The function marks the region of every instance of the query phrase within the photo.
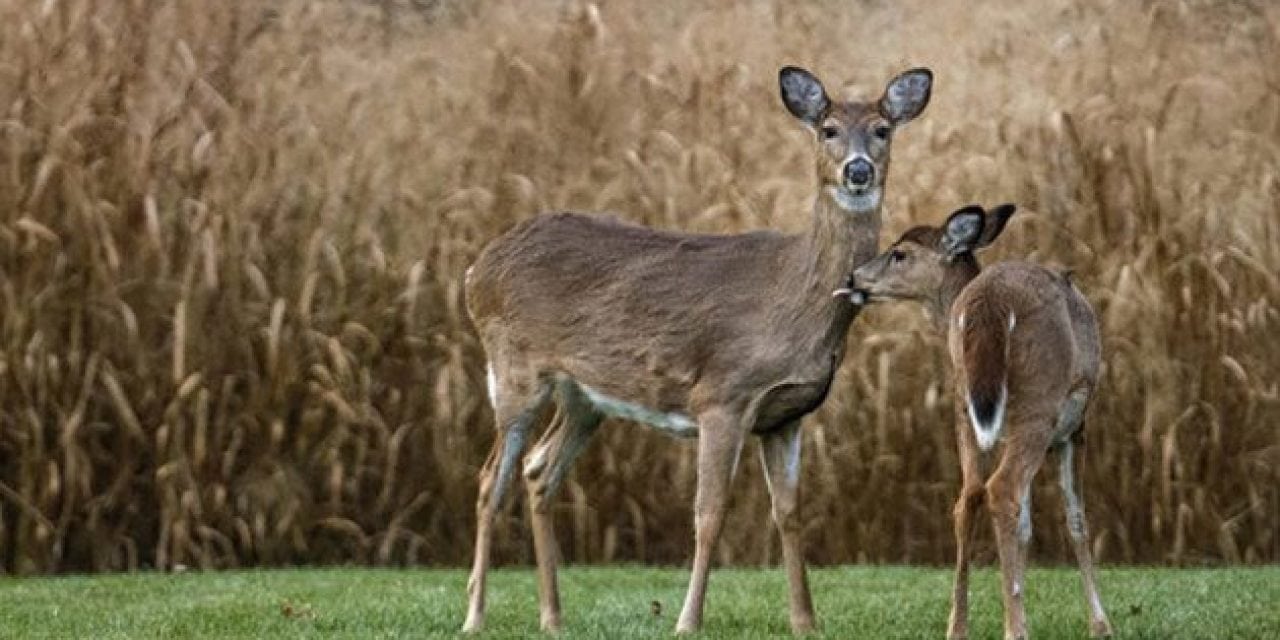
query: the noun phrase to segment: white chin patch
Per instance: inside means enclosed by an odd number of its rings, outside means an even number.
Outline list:
[[[844,210],[857,213],[871,212],[879,206],[881,198],[881,188],[877,186],[857,194],[843,187],[830,187],[834,200]]]

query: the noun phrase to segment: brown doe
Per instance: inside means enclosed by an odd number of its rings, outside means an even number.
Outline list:
[[[906,299],[921,301],[938,329],[946,331],[955,377],[955,416],[963,485],[954,513],[957,560],[948,638],[967,638],[968,564],[972,541],[974,511],[985,501],[993,522],[1002,575],[1006,638],[1026,638],[1027,632],[1022,599],[1027,548],[1031,537],[1030,484],[1050,450],[1057,455],[1067,523],[1081,573],[1093,636],[1110,636],[1111,630],[1098,593],[1088,539],[1079,471],[1084,412],[1098,381],[1100,358],[1099,330],[1092,308],[1067,275],[1025,262],[1002,262],[981,271],[973,252],[989,245],[1001,232],[1016,207],[1006,204],[987,212],[975,205],[955,211],[941,228],[922,226],[909,230],[885,252],[856,270],[849,287],[836,293],[849,293],[858,301]]]
[[[929,100],[933,75],[926,69],[912,69],[891,80],[881,98],[867,102],[832,101],[817,78],[801,68],[785,67],[779,73],[781,97],[788,110],[816,133],[818,194],[807,231],[794,236],[765,230],[733,235],[700,235],[651,229],[601,217],[564,213],[534,217],[489,243],[466,275],[467,306],[486,353],[488,388],[498,435],[479,476],[476,543],[464,632],[482,628],[493,519],[531,430],[546,420],[546,430],[523,461],[538,570],[541,627],[555,631],[561,624],[556,574],[557,552],[549,506],[567,471],[605,417],[622,418],[697,441],[694,556],[691,577],[677,632],[699,629],[712,554],[723,523],[729,489],[747,433],[757,435],[789,581],[791,626],[798,632],[813,628],[814,618],[801,549],[798,498],[802,417],[819,406],[843,357],[847,330],[859,307],[832,298],[829,292],[876,252],[891,139],[896,128],[920,114]]]

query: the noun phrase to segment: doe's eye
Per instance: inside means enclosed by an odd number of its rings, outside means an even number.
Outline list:
[[[821,137],[825,140],[831,140],[839,136],[840,131],[837,127],[831,126],[824,126],[821,130]]]
[[[889,126],[884,124],[876,125],[873,130],[873,134],[878,138],[882,140],[886,140],[889,136],[891,130]]]
[[[906,255],[903,251],[894,249],[890,254],[890,258],[891,262],[896,263],[901,263],[906,259]]]

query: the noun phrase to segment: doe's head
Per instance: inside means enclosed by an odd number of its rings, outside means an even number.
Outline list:
[[[918,226],[907,231],[884,252],[856,269],[850,283],[850,294],[856,299],[867,301],[894,299],[930,299],[937,295],[951,276],[976,276],[978,266],[973,253],[988,246],[1000,235],[1016,208],[1014,204],[1002,204],[988,211],[977,205],[969,205],[957,210],[940,227]]]
[[[831,100],[820,81],[810,72],[798,67],[786,66],[779,71],[779,82],[782,101],[790,113],[803,122],[816,134],[819,143],[818,170],[821,187],[828,189],[841,207],[852,212],[868,212],[879,206],[888,169],[892,136],[896,128],[918,116],[929,102],[933,80],[932,72],[926,68],[913,68],[890,80],[880,98],[868,102]]]

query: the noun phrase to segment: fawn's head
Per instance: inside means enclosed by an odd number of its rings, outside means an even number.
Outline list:
[[[865,301],[892,299],[914,299],[921,300],[934,298],[951,278],[970,278],[978,272],[978,266],[973,253],[990,245],[1000,234],[1016,209],[1013,204],[1004,204],[987,211],[975,204],[956,210],[941,227],[917,226],[907,231],[884,252],[861,266],[854,272],[850,286],[853,295]]]
[[[811,73],[801,68],[788,66],[780,69],[779,78],[782,101],[790,112],[814,131],[819,143],[818,170],[820,183],[843,209],[857,213],[875,211],[882,198],[884,180],[888,170],[891,140],[895,129],[918,116],[929,102],[932,84],[932,72],[924,68],[910,69],[889,82],[882,96],[870,102],[855,101],[839,102],[830,99],[820,81]]]

